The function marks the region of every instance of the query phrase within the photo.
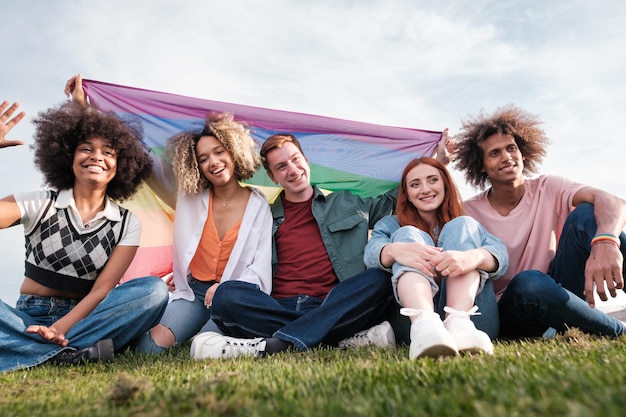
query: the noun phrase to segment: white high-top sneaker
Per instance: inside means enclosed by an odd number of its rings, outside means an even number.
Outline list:
[[[411,324],[410,335],[411,341],[409,355],[410,359],[425,357],[451,356],[459,353],[454,339],[444,326],[439,315],[434,312],[423,310],[403,308],[399,311],[403,315],[416,318]]]
[[[444,309],[448,316],[443,323],[445,327],[453,337],[460,352],[473,353],[482,353],[493,354],[493,345],[489,336],[484,332],[476,328],[470,317],[472,315],[477,315],[478,306],[475,306],[468,311],[459,311],[446,306]]]

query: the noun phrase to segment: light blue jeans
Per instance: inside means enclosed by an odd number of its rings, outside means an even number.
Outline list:
[[[578,206],[568,217],[564,225],[550,275],[536,270],[523,271],[514,276],[499,301],[499,308],[501,324],[501,337],[506,338],[537,337],[542,336],[549,328],[561,332],[574,326],[585,332],[600,335],[614,337],[626,334],[626,327],[618,320],[595,308],[591,308],[584,298],[585,264],[590,254],[590,243],[597,230],[593,205],[585,203]],[[620,236],[622,256],[626,259],[626,234],[622,232]],[[626,274],[626,263],[622,274]]]
[[[177,299],[173,300],[168,304],[164,313],[159,323],[171,330],[175,337],[175,345],[188,341],[199,332],[205,332],[209,331],[221,333],[216,324],[210,319],[211,309],[204,305],[205,294],[209,287],[213,285],[216,281],[206,282],[200,281],[190,276],[188,278],[189,285],[195,295],[194,300],[190,301],[183,299]],[[148,331],[137,339],[137,344],[134,346],[137,351],[144,353],[159,353],[167,349],[156,344]]]
[[[483,239],[477,227],[477,223],[473,218],[466,216],[460,216],[450,221],[443,226],[440,233],[437,245],[444,250],[453,250],[462,251],[483,247]],[[474,302],[479,308],[480,315],[470,316],[477,328],[485,332],[493,339],[499,334],[499,319],[497,303],[493,289],[492,281],[487,279],[487,274],[480,270],[480,285]],[[441,281],[441,289],[434,279],[413,268],[396,263],[392,267],[392,281],[393,291],[397,301],[401,305],[397,292],[397,283],[400,276],[408,271],[421,273],[430,283],[434,299],[435,311],[444,319],[445,315],[443,309],[446,305],[446,286],[448,278],[444,276]],[[391,242],[417,242],[432,246],[436,246],[429,234],[413,226],[404,226],[396,230],[391,236]]]
[[[75,324],[66,335],[70,342],[67,348],[48,342],[36,334],[26,332],[26,328],[31,325],[42,325],[49,326],[65,315],[77,304],[76,300],[64,298],[21,295],[15,309],[0,300],[0,372],[35,366],[43,363],[63,351],[87,348],[104,339],[112,339],[115,351],[123,350],[138,336],[144,333],[158,322],[167,304],[168,298],[168,288],[159,277],[144,277],[128,281],[114,288],[89,315]]]

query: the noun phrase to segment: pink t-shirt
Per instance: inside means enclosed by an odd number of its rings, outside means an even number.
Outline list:
[[[506,273],[494,282],[494,289],[498,300],[512,278],[518,273],[525,270],[537,270],[548,273],[556,251],[557,243],[567,216],[571,212],[573,197],[585,185],[557,176],[543,175],[536,178],[525,180],[525,192],[519,204],[506,216],[500,215],[490,204],[487,197],[489,189],[465,201],[466,212],[480,223],[490,232],[503,241],[509,253],[509,267]]]

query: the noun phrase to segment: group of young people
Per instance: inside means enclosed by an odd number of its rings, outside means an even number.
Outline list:
[[[191,356],[197,359],[269,355],[289,350],[304,351],[317,346],[348,347],[368,345],[395,347],[397,343],[410,343],[409,358],[455,355],[464,352],[493,354],[493,339],[535,337],[573,327],[595,334],[616,337],[626,333],[624,323],[594,308],[594,291],[604,300],[623,289],[626,201],[606,192],[551,175],[532,177],[545,155],[547,139],[537,118],[511,105],[467,120],[453,142],[444,135],[434,157],[418,157],[405,166],[398,188],[376,198],[363,198],[343,190],[326,195],[311,182],[309,163],[296,136],[276,133],[265,140],[259,151],[246,126],[227,114],[209,114],[202,129],[179,134],[168,141],[166,160],[150,154],[142,145],[140,134],[115,116],[90,109],[78,75],[68,80],[65,91],[73,100],[36,117],[35,162],[52,190],[11,195],[0,200],[0,228],[24,224],[26,241],[26,271],[16,308],[0,303],[0,372],[49,362],[59,364],[111,360],[115,352],[129,347],[150,354],[191,340]],[[165,282],[157,277],[137,278],[117,285],[139,245],[140,225],[134,215],[115,203],[131,196],[143,180],[175,209],[172,277]],[[257,188],[240,185],[261,166],[282,191],[271,206]],[[464,203],[445,165],[451,161],[465,173],[468,183],[486,190]],[[0,106],[0,147],[22,144],[6,139],[7,133],[24,116],[6,102]]]

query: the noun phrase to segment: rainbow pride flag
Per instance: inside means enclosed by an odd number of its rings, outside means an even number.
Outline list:
[[[413,158],[432,154],[443,132],[379,125],[306,114],[201,99],[84,79],[83,85],[91,104],[102,111],[112,111],[124,118],[132,117],[143,126],[144,141],[156,154],[161,154],[168,139],[181,131],[200,129],[208,112],[230,112],[238,120],[246,123],[259,145],[274,133],[291,133],[298,138],[310,163],[312,182],[326,191],[347,190],[362,196],[377,196],[396,186],[405,165]],[[158,198],[145,184],[133,198],[123,204],[140,218],[143,223],[141,245],[135,258],[123,280],[138,276],[153,275],[163,276],[171,271],[171,251],[174,209]],[[262,168],[247,182],[263,190],[271,202],[280,191]]]

